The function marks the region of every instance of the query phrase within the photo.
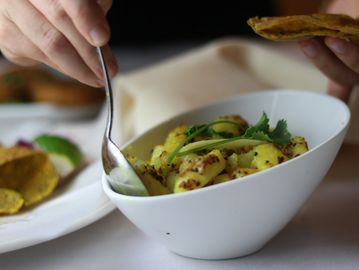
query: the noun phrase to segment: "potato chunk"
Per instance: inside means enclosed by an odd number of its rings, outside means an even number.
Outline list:
[[[199,188],[204,186],[209,183],[212,179],[223,171],[225,167],[225,161],[222,155],[219,150],[214,150],[204,156],[200,156],[195,159],[192,166],[189,166],[187,170],[181,173],[176,181],[175,180],[174,191],[175,193],[182,192]]]
[[[260,170],[264,170],[274,166],[288,160],[288,156],[287,158],[274,144],[268,143],[269,144],[264,144],[257,146],[253,148],[254,153],[254,157],[252,162],[251,167]]]
[[[226,174],[221,174],[216,176],[216,177],[213,178],[213,185],[221,183],[227,182],[231,180],[231,177],[229,175],[225,173]]]
[[[179,126],[170,131],[170,132],[167,137],[164,144],[164,148],[167,153],[170,153],[174,151],[178,145],[179,145],[186,139],[186,135],[184,133],[187,128],[186,126]]]
[[[162,184],[160,180],[156,178],[156,174],[154,174],[148,171],[146,171],[141,175],[141,179],[147,190],[151,196],[159,195],[163,195],[168,194],[170,193],[167,187]]]
[[[283,152],[290,158],[293,158],[298,156],[308,151],[308,146],[306,141],[304,137],[298,136],[291,138],[291,143],[285,148]]]
[[[162,174],[166,175],[170,168],[170,166],[167,161],[168,155],[167,151],[166,151],[164,146],[160,145],[157,145],[153,150],[150,161],[150,165],[151,165],[158,171]]]
[[[225,115],[227,116],[222,116],[218,117],[215,121],[219,121],[224,120],[234,122],[238,124],[226,123],[221,123],[213,125],[213,129],[217,132],[227,132],[232,134],[235,136],[239,136],[244,128],[248,126],[248,125],[247,121],[242,118],[241,116],[237,115]]]
[[[258,171],[257,169],[251,168],[242,168],[238,167],[231,175],[231,179],[234,179],[246,176],[250,174],[252,174]]]

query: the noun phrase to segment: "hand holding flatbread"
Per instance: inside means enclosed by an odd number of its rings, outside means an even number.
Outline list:
[[[300,46],[305,54],[317,68],[323,72],[327,77],[331,79],[328,88],[328,93],[341,99],[344,101],[348,101],[353,88],[359,84],[359,21],[347,15],[335,14],[321,14],[317,14],[276,17],[254,17],[249,19],[248,23],[257,34],[265,38],[276,41],[300,41]],[[321,42],[313,37],[327,37]]]

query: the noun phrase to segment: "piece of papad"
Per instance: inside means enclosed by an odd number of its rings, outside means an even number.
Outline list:
[[[24,200],[21,194],[18,192],[14,190],[5,188],[0,188],[0,215],[11,214],[13,214],[19,211],[23,205],[24,204]]]
[[[46,154],[42,152],[33,150],[34,149],[23,147],[12,147],[6,148],[2,147],[0,150],[0,188],[10,189],[20,193],[24,200],[24,205],[25,207],[33,205],[41,201],[50,195],[56,187],[59,180],[59,176],[55,168]]]
[[[257,34],[265,38],[276,41],[293,41],[307,39],[319,36],[327,36],[340,38],[353,41],[359,44],[359,21],[346,15],[336,14],[324,14],[316,13],[318,14],[286,16],[278,17],[256,17],[250,18],[247,22]]]

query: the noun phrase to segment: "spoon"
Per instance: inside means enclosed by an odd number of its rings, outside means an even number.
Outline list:
[[[106,126],[102,144],[102,162],[104,171],[107,179],[113,190],[124,195],[141,196],[148,196],[149,194],[147,190],[133,168],[119,148],[113,141],[111,137],[114,109],[113,94],[105,60],[101,47],[96,48],[103,73],[106,95],[106,100],[108,108],[108,114]]]

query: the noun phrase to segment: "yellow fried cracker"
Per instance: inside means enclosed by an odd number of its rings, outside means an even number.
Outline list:
[[[0,146],[0,166],[4,164],[9,161],[15,160],[21,158],[32,155],[34,152],[35,151],[30,148],[24,147],[16,147],[18,146],[12,147],[8,147]]]
[[[25,200],[25,206],[29,206],[41,201],[50,195],[53,191],[57,185],[59,180],[59,176],[56,170],[48,157],[44,153],[41,157],[40,155],[35,156],[34,164],[38,168],[36,171],[32,171],[32,175],[25,181],[19,186],[18,190],[23,196]]]
[[[2,147],[4,148],[0,148],[0,188],[18,189],[19,185],[23,180],[24,172],[26,173],[29,169],[26,167],[31,167],[31,160],[36,152],[31,149],[23,147],[12,147],[8,148]]]
[[[13,214],[19,211],[23,205],[24,204],[24,200],[21,194],[13,190],[8,189],[4,188],[0,188],[0,215],[5,214]]]
[[[6,188],[18,191],[23,197],[25,201],[23,206],[29,206],[39,202],[52,193],[58,182],[59,176],[56,170],[46,154],[45,153],[22,147],[10,147],[12,148],[0,149],[0,188]]]
[[[306,39],[318,36],[328,36],[341,38],[353,41],[359,44],[359,21],[346,15],[338,14],[312,14],[310,15],[299,15],[275,17],[261,17],[263,18],[256,17],[250,18],[247,22],[257,34],[265,38],[276,41],[290,41]]]

